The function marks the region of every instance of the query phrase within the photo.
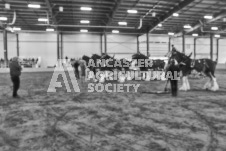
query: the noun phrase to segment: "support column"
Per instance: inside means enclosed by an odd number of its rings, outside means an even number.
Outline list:
[[[147,41],[147,57],[149,54],[149,48],[150,50],[149,45],[149,32],[146,33]]]
[[[100,37],[100,47],[101,51],[100,49],[101,52],[100,52],[102,56],[103,52],[103,38],[102,40],[103,34],[101,34]]]
[[[139,46],[140,45],[139,40],[139,35],[137,35],[137,53],[141,52],[140,51]]]
[[[182,41],[182,51],[185,55],[185,32],[183,30]]]
[[[3,30],[3,45],[4,49],[3,47],[4,53],[4,55],[5,67],[9,66],[8,65],[8,53],[7,40],[7,30]]]
[[[211,33],[210,38],[210,59],[213,60],[213,35]]]
[[[218,64],[219,52],[219,40],[221,39],[217,39],[217,46],[216,59],[216,60]]]
[[[105,50],[105,54],[107,54],[107,34],[105,30],[104,35],[104,44]]]
[[[60,59],[60,34],[58,30],[57,35],[57,60]]]
[[[60,43],[61,49],[61,59],[64,59],[63,48],[63,33],[61,31],[60,36],[60,41],[61,45]]]
[[[194,59],[196,59],[196,42],[198,38],[194,38]]]
[[[171,50],[171,37],[169,37],[168,50],[169,53]]]
[[[17,44],[17,57],[21,56],[20,55],[19,50],[19,36],[17,32],[16,36]]]

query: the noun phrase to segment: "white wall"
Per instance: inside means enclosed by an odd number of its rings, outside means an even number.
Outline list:
[[[150,33],[149,38],[149,43],[150,51],[151,56],[163,56],[168,52],[169,36],[167,35],[151,35]],[[198,38],[196,42],[196,58],[210,58],[210,38]],[[194,37],[188,36],[186,36],[185,43],[185,52],[188,56],[191,52],[192,54],[192,59],[194,56]],[[226,51],[224,51],[226,46],[226,40],[220,40],[219,47],[219,63],[225,63],[226,61]],[[147,42],[146,44],[147,39],[146,34],[139,37],[140,45],[139,47],[141,52],[142,53],[146,54],[147,48]],[[176,38],[171,38],[171,46],[172,44],[179,50],[177,51],[182,51],[182,38],[180,37]],[[215,37],[213,40],[213,60],[216,60],[217,55],[216,57],[217,48],[216,43],[217,39]]]
[[[124,58],[131,58],[133,54],[135,54],[137,51],[137,36],[135,35],[131,35],[113,34],[107,34],[107,53],[112,56],[115,55],[115,58],[119,59]],[[104,49],[104,44],[103,46],[103,51]],[[104,38],[103,41],[104,43]]]
[[[56,39],[56,34],[52,33],[44,33],[46,34],[40,33],[19,33],[19,45],[20,57],[25,58],[36,58],[40,57],[42,58],[42,62],[41,67],[53,66],[56,62],[57,60],[57,56],[56,52],[57,48]],[[13,57],[17,56],[16,34],[7,33],[8,43],[8,57],[9,59]],[[3,36],[1,32],[0,37],[0,58],[4,58],[3,45]]]
[[[84,55],[90,56],[93,54],[101,54],[101,42],[100,44],[101,39],[101,35],[99,34],[89,34],[85,33],[83,34],[63,34],[63,58],[67,57],[66,56],[70,58],[80,58]]]
[[[152,57],[161,57],[166,55],[168,51],[168,47],[169,37],[166,35],[151,35],[150,33],[149,38],[149,52]],[[139,37],[140,44],[139,47],[140,48],[140,52],[144,54],[147,54],[147,38],[146,34]]]
[[[226,64],[226,39],[223,39],[219,41],[219,63],[223,63]]]
[[[57,33],[19,33],[19,40],[20,56],[29,58],[36,57],[42,57],[42,67],[53,66],[57,59]],[[86,55],[90,56],[95,53],[100,54],[101,48],[101,38],[100,34],[79,34],[63,34],[63,53],[64,57],[67,56],[70,58],[79,58],[83,56],[81,55]],[[136,35],[112,34],[107,34],[107,49],[109,54],[113,56],[115,54],[115,58],[130,58],[133,54],[137,52],[137,39]],[[151,35],[150,33],[149,38],[150,52],[151,56],[164,56],[168,51],[168,43],[169,39],[168,35]],[[197,40],[197,44],[196,48],[197,52],[197,58],[208,58],[210,51],[210,38],[201,38]],[[8,33],[8,57],[11,58],[16,56],[16,35],[14,34]],[[219,63],[226,63],[226,39],[221,39],[219,45]],[[186,37],[186,43],[185,47],[186,51],[186,54],[188,54],[194,50],[194,37]],[[146,42],[146,34],[139,37],[140,43],[139,48],[142,53],[146,54],[147,47]],[[170,41],[178,50],[182,50],[182,42],[181,38],[174,38]],[[3,41],[3,35],[4,34],[0,33],[0,58],[4,58]],[[216,58],[216,40],[214,37],[214,57],[214,61]],[[102,37],[103,43],[104,43],[103,35]],[[103,45],[103,53],[104,51],[104,44]]]

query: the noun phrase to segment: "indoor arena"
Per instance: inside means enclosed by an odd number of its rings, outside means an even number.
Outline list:
[[[221,0],[0,0],[0,151],[226,151],[226,37],[226,0]]]

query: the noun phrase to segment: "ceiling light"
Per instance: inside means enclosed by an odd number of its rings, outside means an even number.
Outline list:
[[[46,31],[47,31],[51,32],[55,30],[52,28],[47,28]]]
[[[192,36],[197,37],[199,35],[195,33],[193,34],[192,35]]]
[[[117,30],[112,30],[112,33],[119,33],[119,31]]]
[[[7,21],[7,17],[0,17],[0,20],[5,21]]]
[[[119,25],[127,25],[127,22],[118,22]]]
[[[178,17],[180,15],[177,13],[173,13],[173,14],[174,17]]]
[[[226,22],[226,18],[223,18],[223,22]]]
[[[212,19],[214,17],[210,15],[207,15],[203,17],[206,19]]]
[[[184,25],[184,28],[188,29],[193,28],[189,25]]]
[[[152,14],[152,17],[156,17],[156,13],[154,11]]]
[[[41,6],[37,4],[28,4],[28,7],[33,8],[40,8]]]
[[[86,29],[81,29],[80,32],[88,32],[88,30]]]
[[[10,9],[10,4],[6,3],[5,6],[6,9]]]
[[[162,27],[162,24],[158,24],[158,27]]]
[[[214,37],[218,38],[222,37],[219,35],[214,35]]]
[[[59,8],[59,12],[63,12],[63,7],[61,5]]]
[[[211,30],[218,30],[218,27],[211,27]]]
[[[91,11],[93,9],[90,7],[81,7],[80,9],[84,11]]]
[[[171,32],[170,32],[167,34],[173,36],[175,34]]]
[[[13,30],[16,31],[20,31],[22,29],[18,27],[13,27]]]
[[[137,12],[137,10],[127,10],[128,13],[136,14]]]
[[[43,22],[47,22],[49,20],[46,18],[39,18],[38,21]]]
[[[89,24],[91,22],[88,20],[81,20],[80,23],[85,24]]]

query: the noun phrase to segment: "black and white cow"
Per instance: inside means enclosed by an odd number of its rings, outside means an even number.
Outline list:
[[[182,87],[179,89],[185,91],[190,90],[190,85],[188,81],[188,75],[192,73],[190,72],[193,70],[204,73],[209,78],[208,82],[204,85],[203,89],[214,91],[220,90],[219,89],[219,88],[216,77],[215,76],[216,62],[211,60],[212,59],[202,59],[192,60],[190,57],[191,55],[188,56],[178,51],[171,51],[169,54],[169,59],[174,59],[178,62],[182,76]]]

